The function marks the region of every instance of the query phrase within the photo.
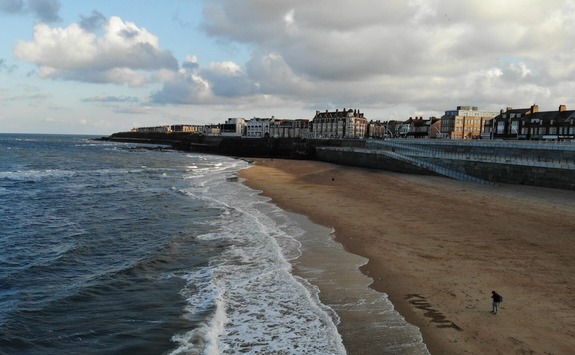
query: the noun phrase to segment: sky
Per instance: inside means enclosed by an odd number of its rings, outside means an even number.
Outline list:
[[[0,133],[57,133],[106,135],[144,126],[223,123],[228,117],[271,117],[293,119],[312,119],[317,110],[358,109],[370,120],[405,120],[409,118],[438,116],[461,105],[476,106],[485,111],[498,111],[507,107],[520,108],[538,104],[541,111],[556,110],[561,103],[575,110],[575,0],[280,0],[0,0]]]

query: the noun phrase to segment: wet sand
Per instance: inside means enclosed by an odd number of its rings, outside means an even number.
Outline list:
[[[361,271],[373,279],[372,289],[388,294],[397,310],[410,322],[420,328],[431,354],[571,354],[575,344],[575,191],[506,185],[486,186],[460,182],[445,178],[410,175],[340,166],[321,162],[305,161],[253,159],[256,165],[239,173],[249,187],[261,190],[283,209],[308,216],[315,223],[335,229],[336,240],[348,251],[370,260]],[[491,293],[494,289],[505,297],[498,315],[491,314]],[[342,334],[348,352],[362,348],[353,339]]]

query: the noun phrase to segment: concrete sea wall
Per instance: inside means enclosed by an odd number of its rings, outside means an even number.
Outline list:
[[[489,141],[463,141],[398,140],[368,142],[365,149],[337,148],[324,147],[316,149],[315,159],[345,165],[409,173],[443,175],[463,180],[528,185],[575,190],[575,144],[555,142],[541,142]]]
[[[143,133],[126,132],[114,134],[106,139],[127,142],[166,144],[182,150],[239,157],[268,157],[319,160],[337,164],[413,174],[432,175],[440,175],[462,180],[484,183],[498,183],[519,184],[575,190],[575,143],[565,142],[484,140],[461,141],[417,139],[364,140],[277,138],[254,138],[194,135],[183,133]]]

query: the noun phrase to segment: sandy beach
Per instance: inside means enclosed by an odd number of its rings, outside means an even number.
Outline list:
[[[248,186],[260,190],[282,209],[308,216],[315,223],[335,229],[336,240],[348,251],[370,260],[361,271],[373,279],[372,288],[387,294],[399,312],[411,323],[420,328],[427,346],[432,354],[572,354],[575,344],[575,192],[523,186],[501,185],[489,186],[466,183],[440,177],[418,176],[340,166],[321,162],[268,159],[252,159],[256,165],[239,173]],[[491,314],[491,293],[493,289],[505,297],[498,315]],[[347,351],[352,354],[357,344],[342,334]]]

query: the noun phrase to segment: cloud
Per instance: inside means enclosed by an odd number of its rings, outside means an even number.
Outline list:
[[[94,32],[104,27],[107,21],[105,16],[99,12],[94,10],[90,16],[80,16],[81,20],[79,24],[80,27],[89,32]]]
[[[13,73],[18,67],[17,65],[11,64],[7,64],[6,60],[2,58],[0,58],[0,72]]]
[[[163,78],[163,88],[159,91],[155,92],[150,96],[151,102],[155,103],[164,104],[172,103],[177,104],[203,104],[214,103],[219,100],[231,100],[254,95],[258,93],[259,85],[250,78],[239,65],[231,61],[215,62],[204,68],[199,65],[195,56],[188,56],[182,64],[180,70],[176,73],[169,74]]]
[[[60,6],[60,2],[57,0],[28,0],[28,6],[31,12],[37,16],[42,22],[49,23],[59,22],[62,20],[59,15]]]
[[[214,96],[212,91],[211,84],[200,75],[200,68],[195,57],[189,55],[184,62],[181,69],[177,72],[172,72],[164,73],[163,80],[163,86],[161,90],[154,92],[150,95],[150,102],[157,104],[202,104],[211,103]]]
[[[206,69],[201,72],[202,77],[209,82],[210,82],[214,95],[221,97],[235,97],[252,96],[258,92],[258,84],[252,81],[240,67],[238,64],[228,61],[209,64],[211,65]]]
[[[0,11],[9,14],[19,14],[21,15],[31,13],[40,21],[46,23],[52,23],[59,22],[63,19],[59,16],[60,4],[59,0],[29,0],[26,2],[23,0],[0,0]]]
[[[0,0],[0,12],[11,14],[23,13],[24,11],[24,1],[22,0]]]
[[[383,2],[334,0],[263,2],[255,1],[212,0],[204,2],[203,31],[219,41],[248,46],[252,50],[250,59],[233,72],[211,65],[194,71],[213,98],[256,97],[269,94],[286,101],[329,103],[339,106],[354,104],[375,108],[399,106],[433,108],[440,112],[462,104],[484,104],[492,107],[514,105],[563,96],[564,88],[573,86],[575,75],[575,49],[571,44],[575,38],[575,2],[568,0],[550,0],[546,2],[531,0],[475,0],[463,1],[441,0],[392,0]],[[190,88],[199,82],[179,80],[180,88]],[[194,91],[189,89],[187,96],[193,103]],[[162,99],[167,100],[170,95],[166,90]]]
[[[408,109],[415,111],[406,115],[437,115],[458,105],[472,105],[498,111],[500,107],[529,105],[538,100],[545,100],[555,107],[557,100],[565,100],[575,87],[575,25],[575,2],[571,0],[465,0],[392,0],[382,1],[362,0],[301,0],[267,1],[203,0],[203,18],[199,28],[216,43],[236,48],[247,48],[250,57],[243,62],[222,57],[200,65],[201,48],[182,60],[160,46],[158,37],[141,27],[117,17],[107,18],[96,10],[65,28],[42,23],[37,24],[33,40],[18,42],[14,49],[14,57],[37,65],[36,74],[47,79],[72,80],[93,83],[111,83],[136,87],[156,84],[147,99],[150,104],[252,106],[256,108],[274,105],[315,109],[353,107],[396,115]],[[30,1],[6,0],[0,3],[0,11],[14,13],[31,12]],[[177,13],[171,20],[181,29],[192,26]],[[53,7],[43,13],[58,13],[58,1],[48,1]],[[100,103],[122,98],[90,98]]]
[[[5,91],[1,90],[0,93],[0,100],[8,103],[12,103],[18,101],[25,102],[29,102],[31,106],[36,106],[40,103],[52,98],[52,95],[44,93],[27,91],[22,93],[15,93],[11,90],[12,91]]]
[[[133,106],[129,107],[119,107],[115,109],[114,110],[115,113],[124,114],[136,115],[149,114],[157,114],[157,113],[152,107],[148,106]]]
[[[108,83],[123,84],[131,86],[141,86],[149,83],[149,72],[164,69],[177,70],[178,64],[170,51],[160,49],[158,38],[146,30],[137,26],[133,23],[124,21],[118,17],[111,17],[106,24],[104,34],[100,37],[77,24],[72,24],[65,28],[53,27],[40,23],[35,26],[34,40],[28,42],[24,41],[17,41],[13,51],[16,58],[30,62],[39,66],[40,76],[44,78],[71,80],[96,83]],[[96,14],[91,18],[96,18],[100,16]]]
[[[91,97],[83,99],[82,101],[85,102],[91,102],[112,103],[136,103],[140,101],[139,98],[131,96],[94,96],[96,97]]]

